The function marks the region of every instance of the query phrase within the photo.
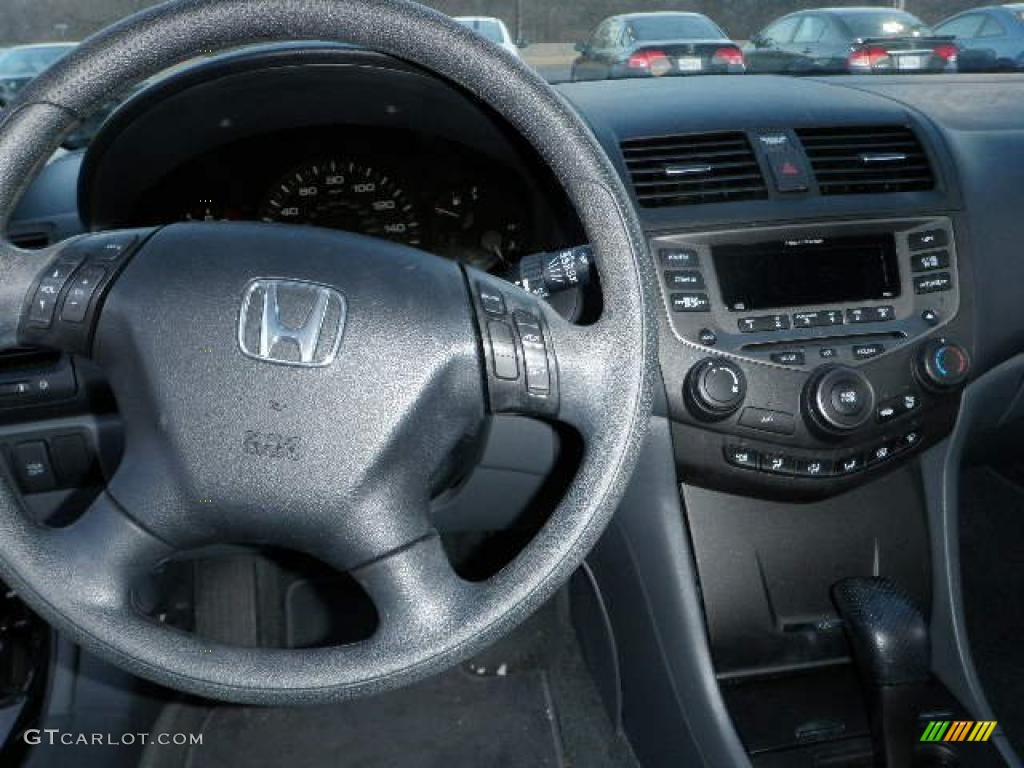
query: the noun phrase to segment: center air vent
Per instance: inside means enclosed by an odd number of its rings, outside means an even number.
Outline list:
[[[644,207],[675,206],[767,198],[767,190],[762,173],[746,135],[740,132],[678,135],[622,141],[621,147],[639,204]]]
[[[830,195],[884,193],[929,190],[934,188],[935,182],[928,158],[919,140],[912,130],[903,126],[867,126],[799,129],[797,133],[810,160],[821,194]]]

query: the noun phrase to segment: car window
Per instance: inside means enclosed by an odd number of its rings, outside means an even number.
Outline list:
[[[660,14],[647,17],[638,17],[630,21],[634,37],[639,41],[652,40],[704,39],[714,39],[723,37],[723,32],[707,19],[698,15],[691,16]]]
[[[793,39],[793,43],[810,43],[817,42],[822,36],[825,30],[826,25],[823,19],[817,16],[811,15],[804,17]]]
[[[66,47],[46,46],[48,47],[14,49],[0,56],[0,74],[7,76],[33,76],[39,74],[70,50]]]
[[[783,19],[777,23],[768,27],[761,33],[761,37],[775,44],[783,44],[791,42],[793,36],[802,19],[802,16],[791,16]]]
[[[991,37],[997,37],[1006,35],[1007,31],[999,21],[992,16],[988,16],[982,25],[977,35],[982,38]]]
[[[608,20],[599,25],[595,31],[591,39],[591,47],[598,49],[610,47],[610,32],[612,21]]]
[[[968,39],[976,37],[983,18],[980,14],[966,14],[950,20],[936,27],[935,32],[940,35],[951,35],[963,39]]]
[[[880,10],[876,12],[859,12],[842,14],[841,18],[855,38],[892,38],[926,34],[930,32],[929,28],[919,19],[912,14],[900,11]]]
[[[503,43],[505,41],[500,24],[492,19],[459,19],[460,23],[476,32],[476,33],[493,42],[498,43]]]

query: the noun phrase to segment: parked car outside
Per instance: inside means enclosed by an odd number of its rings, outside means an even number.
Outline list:
[[[743,73],[745,68],[742,50],[716,23],[702,14],[678,12],[624,14],[607,18],[598,25],[588,40],[575,46],[580,55],[572,64],[572,80],[591,80],[676,75]]]
[[[31,80],[76,47],[77,43],[53,43],[16,46],[7,49],[0,53],[0,105],[9,102],[18,91]]]
[[[1024,69],[1024,3],[981,7],[956,14],[938,24],[935,29],[937,34],[953,36],[960,49],[959,67],[960,71],[1010,71]]]
[[[483,37],[491,41],[518,57],[520,56],[519,48],[526,46],[514,40],[504,22],[500,18],[477,16],[454,17],[459,23],[473,30]]]
[[[928,72],[956,71],[958,50],[951,37],[938,37],[916,16],[901,10],[874,7],[813,9],[796,12],[778,19],[753,36],[745,52],[748,70],[756,73],[777,72],[786,74]]]

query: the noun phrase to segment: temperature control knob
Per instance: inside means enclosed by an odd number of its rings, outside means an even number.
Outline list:
[[[875,396],[871,383],[862,373],[854,369],[841,366],[831,366],[820,370],[818,374],[809,381],[805,394],[805,401],[811,422],[822,432],[834,435],[844,434],[859,428],[869,421],[874,410]]]
[[[924,385],[934,390],[949,390],[963,383],[967,378],[970,367],[970,360],[967,351],[960,345],[941,339],[937,339],[928,342],[923,346],[918,356],[916,370],[918,377]]]
[[[701,361],[690,370],[684,389],[684,396],[692,412],[699,418],[710,421],[723,419],[736,411],[742,403],[746,395],[746,382],[743,372],[735,363],[723,358],[710,357]]]

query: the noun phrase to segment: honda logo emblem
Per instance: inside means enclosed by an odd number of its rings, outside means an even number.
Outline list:
[[[260,278],[251,281],[245,289],[239,317],[238,338],[240,349],[247,356],[268,362],[301,367],[321,367],[330,365],[337,355],[344,329],[346,317],[346,301],[341,293],[328,286],[302,281]]]

